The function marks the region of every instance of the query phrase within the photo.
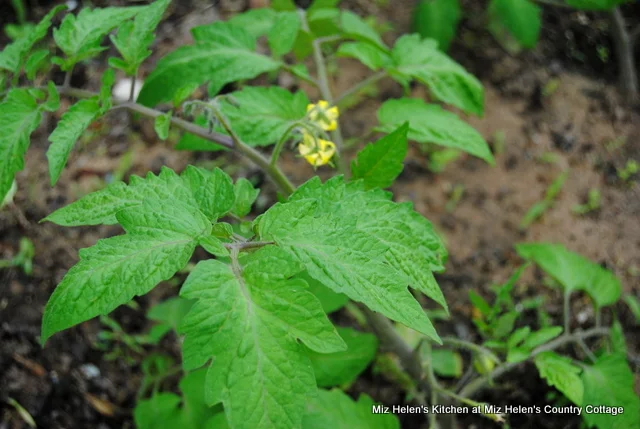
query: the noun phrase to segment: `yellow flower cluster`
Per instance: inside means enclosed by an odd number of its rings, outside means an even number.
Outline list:
[[[309,163],[315,167],[321,166],[329,163],[336,152],[336,147],[333,142],[315,137],[304,129],[302,142],[298,146],[298,151]],[[325,100],[321,100],[316,104],[309,104],[307,107],[308,117],[313,122],[321,129],[325,131],[331,131],[337,129],[337,120],[339,113],[337,106],[329,107],[329,103]]]

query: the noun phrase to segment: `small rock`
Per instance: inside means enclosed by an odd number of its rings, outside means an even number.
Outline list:
[[[99,377],[101,373],[99,368],[94,365],[89,363],[90,364],[83,364],[80,368],[80,370],[84,377],[89,380]]]

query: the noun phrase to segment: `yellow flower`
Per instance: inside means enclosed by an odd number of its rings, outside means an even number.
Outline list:
[[[339,111],[337,106],[329,107],[329,103],[324,100],[319,100],[317,104],[310,104],[307,106],[307,110],[310,120],[314,122],[322,129],[326,131],[334,131],[337,127],[337,119],[339,115]]]
[[[330,141],[317,138],[315,138],[310,134],[304,131],[303,136],[303,141],[298,146],[298,151],[309,163],[315,167],[321,166],[329,163],[336,151],[336,147],[334,143]]]

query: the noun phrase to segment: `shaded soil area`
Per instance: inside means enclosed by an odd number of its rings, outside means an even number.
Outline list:
[[[482,80],[487,93],[484,118],[467,118],[491,143],[497,158],[494,168],[473,157],[462,156],[436,175],[428,168],[430,148],[412,146],[403,173],[393,188],[397,201],[412,201],[418,211],[431,220],[447,242],[450,256],[446,272],[438,277],[452,313],[452,322],[438,328],[469,340],[477,338],[470,320],[471,308],[467,298],[470,288],[489,298],[489,285],[505,281],[520,263],[513,245],[524,241],[559,242],[612,270],[622,280],[625,292],[640,295],[640,177],[636,175],[623,182],[616,173],[630,160],[640,161],[640,118],[637,111],[623,107],[615,88],[617,72],[613,56],[605,63],[595,52],[599,45],[609,46],[607,28],[590,25],[604,19],[594,14],[586,14],[590,24],[583,26],[584,16],[547,10],[542,42],[535,50],[514,57],[505,53],[482,27],[476,2],[466,1],[467,14],[451,54]],[[16,408],[8,404],[9,397],[18,402],[41,428],[133,428],[131,412],[140,386],[142,357],[153,351],[162,351],[179,359],[177,340],[171,337],[140,355],[125,348],[110,361],[98,347],[100,332],[106,328],[96,319],[55,335],[43,349],[38,342],[42,312],[51,293],[77,258],[77,250],[121,231],[115,227],[64,228],[39,221],[54,210],[116,179],[158,170],[164,165],[181,171],[188,163],[222,167],[234,177],[247,177],[266,186],[256,205],[256,215],[275,199],[275,191],[256,168],[231,154],[176,152],[173,148],[178,134],[163,142],[157,139],[150,121],[133,119],[127,112],[117,111],[93,125],[72,154],[57,186],[50,188],[46,166],[47,137],[56,122],[50,117],[33,137],[24,171],[18,175],[19,190],[13,206],[0,212],[0,258],[14,257],[21,236],[32,240],[36,252],[30,277],[16,268],[0,270],[0,429],[28,427]],[[222,1],[213,8],[209,2],[175,2],[171,17],[161,25],[152,63],[175,46],[189,41],[188,29],[245,7],[244,2]],[[499,387],[480,399],[488,402],[526,405],[548,403],[547,387],[530,364],[504,377]],[[402,96],[401,87],[383,80],[373,100],[362,101],[343,115],[343,131],[348,138],[365,136],[376,123],[375,111],[384,100]],[[144,297],[135,299],[140,309],[120,308],[111,316],[130,334],[147,332],[150,326],[143,312],[166,296],[175,295],[182,276],[176,281],[166,282]],[[395,28],[385,38],[392,39],[410,26],[412,2],[404,1],[385,6],[372,1],[354,0],[344,3],[354,11],[386,18]],[[529,268],[515,290],[516,300],[542,294],[547,312],[558,321],[562,311],[558,293],[543,286],[541,272]],[[369,369],[348,393],[366,392],[378,401],[391,405],[403,403],[406,395],[394,384]],[[524,230],[519,225],[527,210],[543,198],[548,185],[564,170],[569,177],[551,209]],[[581,421],[563,416],[513,415],[511,427],[579,427]],[[370,72],[352,60],[335,61],[336,93],[362,80]],[[283,166],[298,185],[313,174],[313,169],[291,153],[284,154]],[[96,88],[101,64],[95,61],[74,72],[73,85]],[[623,323],[632,353],[639,353],[640,343],[631,313],[621,305],[614,308]],[[593,322],[592,311],[585,297],[574,300],[574,328],[588,328]],[[584,215],[573,214],[573,206],[585,203],[589,189],[599,189],[602,206]],[[427,428],[425,419],[415,416],[400,416],[405,428]],[[464,416],[459,427],[492,427],[490,421]],[[429,99],[423,88],[414,86],[411,96]],[[293,82],[281,78],[278,84],[292,88]],[[321,169],[321,176],[330,176],[331,170]],[[609,323],[612,313],[605,313],[604,323]],[[531,328],[537,328],[533,314],[530,318]],[[36,14],[46,11],[43,1]]]

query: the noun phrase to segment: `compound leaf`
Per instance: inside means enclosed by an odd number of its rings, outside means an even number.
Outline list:
[[[163,200],[170,199],[176,199],[187,204],[197,205],[190,189],[182,178],[169,168],[163,167],[158,176],[148,172],[146,178],[131,176],[129,186],[122,182],[116,182],[99,191],[87,195],[75,202],[57,210],[44,219],[62,226],[96,225],[101,224],[113,224],[117,222],[116,213],[127,208],[140,205],[146,198]]]
[[[63,5],[58,5],[46,14],[38,24],[31,30],[24,33],[16,40],[8,44],[0,53],[0,68],[14,73],[18,73],[27,55],[36,43],[46,36],[54,16],[61,11],[67,8]]]
[[[231,123],[231,127],[238,136],[249,145],[265,146],[276,143],[293,123],[304,118],[309,100],[303,91],[293,93],[278,87],[247,87],[242,90],[232,93],[233,103],[225,101],[221,103],[223,113]]]
[[[97,98],[81,100],[72,106],[64,114],[53,132],[49,137],[51,144],[47,152],[47,157],[49,164],[49,170],[51,185],[55,185],[67,161],[69,155],[76,142],[92,122],[99,116],[101,108]]]
[[[433,278],[432,271],[441,269],[446,252],[429,222],[413,210],[409,204],[397,204],[389,200],[389,195],[379,190],[366,191],[361,181],[346,184],[340,175],[322,184],[318,178],[311,179],[294,193],[287,202],[277,204],[256,220],[254,229],[262,239],[274,241],[305,266],[310,276],[336,292],[342,293],[357,301],[438,341],[440,340],[424,311],[407,290],[408,283],[441,304],[446,305],[441,292]]]
[[[278,69],[282,63],[273,59],[255,52],[256,44],[255,38],[242,28],[227,22],[217,22],[207,26],[194,28],[193,34],[197,44],[180,47],[159,61],[157,66],[145,81],[138,98],[138,102],[150,106],[163,102],[172,100],[175,93],[186,86],[200,85],[210,81],[210,92],[213,96],[227,83],[256,77],[260,74]]]
[[[468,113],[479,115],[483,113],[484,96],[482,84],[461,66],[437,48],[437,43],[433,40],[428,39],[422,40],[418,34],[401,36],[394,45],[392,52],[393,65],[387,69],[391,76],[402,84],[407,85],[410,80],[414,79],[427,86],[434,97],[439,100],[459,108]]]
[[[640,400],[634,390],[634,376],[627,363],[624,354],[612,354],[600,357],[593,366],[585,366],[582,375],[582,380],[584,387],[583,404],[596,406],[622,407],[624,412],[617,415],[605,412],[599,413],[584,413],[584,419],[588,426],[595,426],[601,429],[623,429],[640,427]]]
[[[366,369],[375,357],[378,344],[377,339],[373,334],[362,333],[349,328],[338,328],[338,333],[345,342],[347,346],[347,350],[339,352],[327,354],[322,354],[311,351],[308,353],[313,367],[317,384],[320,387],[325,387],[338,386],[351,383]]]
[[[131,18],[145,8],[141,7],[108,7],[91,9],[83,8],[77,16],[70,13],[66,15],[59,28],[54,29],[54,39],[58,47],[66,54],[67,58],[61,66],[64,71],[68,70],[78,62],[96,55],[105,49],[100,44],[105,35],[125,21]]]
[[[581,369],[571,363],[571,359],[562,356],[550,351],[538,354],[535,358],[535,364],[541,377],[545,379],[550,386],[554,386],[576,405],[581,406],[582,404],[584,386],[580,377]]]
[[[114,45],[122,57],[124,63],[124,67],[119,67],[129,75],[135,75],[140,65],[152,52],[148,49],[153,42],[154,36],[154,32],[171,0],[158,0],[146,7],[136,15],[134,21],[128,21],[120,26],[115,36],[111,36],[111,40]]]
[[[358,154],[356,158],[352,163],[351,168],[354,179],[362,179],[367,188],[384,188],[389,187],[402,171],[404,166],[403,161],[406,155],[408,147],[407,139],[407,135],[410,125],[406,122],[394,131],[376,142],[368,145],[362,150]]]
[[[306,290],[303,281],[289,278],[301,270],[299,264],[284,251],[274,246],[268,246],[235,260],[232,253],[232,266],[217,260],[201,261],[188,277],[180,293],[182,297],[198,300],[182,322],[181,331],[186,335],[183,347],[184,364],[186,368],[198,368],[213,358],[207,374],[206,385],[206,398],[209,405],[222,402],[230,425],[235,428],[279,428],[286,429],[300,427],[304,405],[315,392],[316,388],[312,370],[303,347],[296,339],[318,352],[334,352],[344,349],[345,345],[327,318],[315,297]]]
[[[8,93],[6,98],[0,105],[0,201],[3,201],[12,186],[16,173],[24,168],[24,156],[29,145],[31,133],[38,127],[42,117],[37,101],[27,89],[13,89]]]
[[[328,390],[320,390],[317,397],[309,403],[302,427],[304,429],[324,429],[328,428],[337,429],[400,429],[398,418],[393,414],[377,414],[372,412],[375,405],[372,399],[365,394],[361,394],[357,402],[353,400],[339,389]]]
[[[493,165],[495,161],[487,143],[484,139],[476,130],[453,113],[447,111],[436,105],[425,103],[422,99],[402,98],[386,101],[378,111],[378,117],[381,124],[380,129],[386,132],[394,130],[404,122],[409,121],[409,139],[422,143],[433,143],[443,146],[462,150],[480,158]]]
[[[516,245],[516,250],[520,256],[536,263],[542,270],[555,279],[565,288],[569,291],[583,290],[591,296],[597,306],[601,307],[611,305],[619,300],[621,293],[621,283],[611,272],[592,262],[578,254],[570,251],[558,244],[538,243],[523,243]]]
[[[211,225],[206,216],[196,209],[177,200],[158,200],[146,199],[140,206],[119,211],[115,216],[128,234],[100,240],[94,246],[80,251],[80,261],[69,270],[52,295],[45,309],[42,325],[42,344],[55,333],[99,315],[107,314],[136,296],[146,294],[161,281],[167,280],[186,265],[194,250],[199,237],[210,233]]]
[[[460,5],[458,0],[421,0],[418,4],[414,16],[414,30],[424,38],[428,38],[435,39],[438,43],[438,47],[443,51],[447,51],[451,42],[455,36],[457,28],[461,15]]]

